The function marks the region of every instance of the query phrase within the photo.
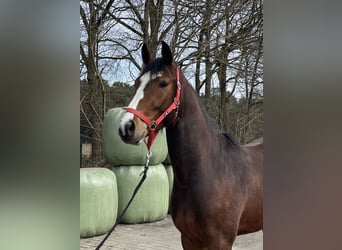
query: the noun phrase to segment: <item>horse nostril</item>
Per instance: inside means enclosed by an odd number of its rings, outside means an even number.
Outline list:
[[[124,132],[120,126],[118,132],[118,135],[119,133],[120,137],[123,137],[124,136]]]
[[[126,136],[131,137],[134,135],[135,127],[134,123],[131,119],[131,121],[128,121],[125,125],[125,132]]]

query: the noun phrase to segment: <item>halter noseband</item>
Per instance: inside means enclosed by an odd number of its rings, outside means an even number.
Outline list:
[[[155,120],[152,121],[147,117],[143,114],[137,110],[132,108],[126,108],[126,112],[128,112],[132,113],[137,116],[143,121],[147,124],[149,131],[149,136],[148,141],[146,144],[149,151],[151,149],[150,148],[155,139],[157,134],[155,130],[160,123],[174,110],[178,110],[179,104],[180,104],[180,100],[181,84],[179,80],[179,69],[177,66],[176,77],[177,85],[176,96],[175,96],[173,101],[169,107]],[[177,115],[177,111],[175,117],[176,120]]]

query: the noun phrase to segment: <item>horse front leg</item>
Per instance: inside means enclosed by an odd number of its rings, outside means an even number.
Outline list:
[[[232,250],[232,247],[233,243],[225,242],[225,241],[223,242],[214,242],[207,248],[205,249],[212,250]]]
[[[220,238],[222,239],[216,239],[207,247],[201,247],[197,245],[194,244],[185,234],[181,234],[181,240],[182,246],[184,250],[232,250],[233,240],[229,241],[229,243],[226,239]]]
[[[211,233],[212,231],[212,237],[207,249],[210,250],[232,250],[232,247],[236,237],[237,224],[233,225],[232,224],[230,230],[225,230],[222,228],[216,228],[216,230],[212,228]]]
[[[201,248],[193,244],[193,243],[186,235],[182,233],[181,236],[181,240],[182,246],[184,250],[207,250],[207,248]]]

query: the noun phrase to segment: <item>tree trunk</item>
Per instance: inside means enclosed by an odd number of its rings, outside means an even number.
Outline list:
[[[211,4],[211,0],[207,0],[205,6],[205,13],[203,21],[204,23],[204,34],[205,40],[204,44],[205,66],[205,93],[206,101],[210,101],[209,100],[211,96],[211,90],[212,70],[212,63],[210,59],[211,55],[210,56],[211,44],[211,29],[212,31],[211,23],[212,9]]]
[[[99,72],[98,65],[98,36],[100,32],[100,27],[103,22],[107,12],[99,12],[99,7],[95,7],[94,2],[88,2],[89,12],[88,19],[82,6],[80,6],[80,12],[83,23],[87,33],[87,39],[86,41],[87,49],[86,51],[80,43],[80,49],[81,55],[87,70],[87,82],[89,86],[88,91],[81,103],[81,107],[82,111],[86,105],[88,107],[89,113],[84,113],[89,126],[92,130],[90,136],[92,139],[92,160],[95,164],[103,160],[102,149],[102,125],[106,108],[106,89]],[[115,0],[110,0],[104,8],[108,10],[114,1]]]
[[[228,8],[227,8],[225,12],[226,19],[225,24],[225,35],[224,42],[220,47],[218,58],[219,61],[218,66],[218,75],[220,90],[220,101],[219,114],[218,118],[220,122],[221,126],[223,130],[227,130],[228,128],[228,121],[227,112],[228,114],[227,105],[227,101],[228,101],[226,96],[227,90],[227,71],[228,63],[227,63],[229,51],[229,21],[230,23]]]
[[[196,91],[199,95],[200,93],[201,83],[200,79],[201,69],[201,63],[202,55],[201,53],[203,45],[203,41],[204,33],[201,29],[198,44],[197,55],[196,59],[196,63],[195,84]]]

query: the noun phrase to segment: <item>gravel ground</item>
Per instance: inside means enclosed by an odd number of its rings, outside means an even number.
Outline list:
[[[182,250],[180,239],[180,233],[175,227],[169,214],[166,219],[158,222],[132,225],[126,225],[120,224],[110,236],[100,250],[109,250],[113,249],[118,250]],[[261,231],[255,233],[239,236],[238,237],[233,246],[233,250],[263,250],[263,232]],[[94,250],[96,247],[105,236],[105,235],[95,237],[80,239],[80,250]]]

